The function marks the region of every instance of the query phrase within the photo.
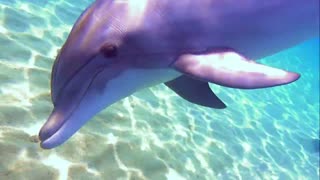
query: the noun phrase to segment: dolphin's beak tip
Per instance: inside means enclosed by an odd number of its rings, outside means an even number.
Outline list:
[[[40,143],[40,147],[43,149],[48,150],[53,148],[59,145],[59,144],[56,143],[54,139],[50,139],[51,137],[47,132],[41,129],[39,135]]]
[[[49,138],[51,133],[50,134],[50,129],[47,128],[46,123],[40,130],[38,136],[40,141],[42,142]]]
[[[51,149],[49,148],[45,145],[44,141],[50,137],[48,133],[46,132],[44,127],[42,127],[39,132],[39,135],[38,135],[40,142],[40,146],[41,148],[46,150]]]
[[[53,148],[54,147],[51,147],[45,144],[44,141],[41,141],[40,145],[41,149],[45,150],[49,150]]]
[[[52,149],[48,146],[50,146],[47,141],[51,136],[55,134],[55,133],[58,129],[60,127],[59,124],[56,123],[54,117],[54,110],[49,117],[47,121],[41,128],[38,134],[38,137],[40,141],[40,147],[43,149]]]
[[[45,140],[44,136],[45,137],[43,130],[43,127],[42,127],[39,132],[38,135],[38,137],[41,142]]]
[[[38,135],[41,142],[42,142],[48,139],[57,132],[62,125],[64,121],[62,120],[64,119],[62,115],[61,117],[61,113],[56,112],[58,111],[53,110],[46,122],[41,128]]]
[[[40,142],[40,147],[43,149],[51,149],[56,147],[64,143],[67,139],[71,137],[72,133],[71,133],[70,129],[72,129],[72,123],[70,123],[69,127],[63,127],[68,125],[67,121],[69,120],[65,111],[60,109],[57,110],[55,107],[45,123],[41,128],[38,134],[38,135]]]

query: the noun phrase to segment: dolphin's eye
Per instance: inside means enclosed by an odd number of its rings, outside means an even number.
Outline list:
[[[115,57],[117,56],[117,46],[113,44],[105,44],[101,47],[100,51],[104,56],[108,58]]]

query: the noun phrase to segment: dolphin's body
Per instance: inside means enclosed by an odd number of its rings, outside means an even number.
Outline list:
[[[48,120],[41,129],[39,135],[42,148],[53,148],[66,141],[90,119],[102,109],[140,89],[161,83],[165,84],[186,100],[201,105],[214,108],[222,108],[226,107],[222,101],[209,90],[208,82],[230,87],[248,89],[270,87],[289,83],[299,79],[298,74],[261,65],[249,59],[259,59],[295,45],[310,38],[318,36],[319,26],[319,0],[270,0],[266,1],[256,0],[179,0],[175,1],[165,0],[96,0],[78,19],[57,58],[52,71],[51,90],[54,109]]]

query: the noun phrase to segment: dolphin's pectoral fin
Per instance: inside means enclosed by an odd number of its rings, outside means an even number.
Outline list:
[[[226,106],[211,90],[207,82],[203,82],[198,80],[193,79],[185,75],[184,75],[172,80],[165,83],[166,85],[180,96],[189,102],[204,106],[213,108],[220,109],[226,108]]]
[[[180,56],[172,65],[172,67],[179,71],[192,77],[206,82],[210,82],[224,86],[228,87],[244,89],[252,89],[269,87],[286,84],[290,83],[298,79],[301,76],[299,74],[282,70],[256,63],[255,61],[249,60],[235,52],[227,50],[223,51],[207,54],[203,55],[199,55],[187,54]]]

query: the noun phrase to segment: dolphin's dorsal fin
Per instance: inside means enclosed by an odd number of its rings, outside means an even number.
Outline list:
[[[252,89],[269,87],[281,85],[290,83],[298,79],[300,76],[299,74],[278,69],[260,64],[248,59],[241,55],[231,50],[224,50],[222,51],[205,54],[196,55],[192,54],[185,54],[180,56],[171,66],[178,71],[197,79],[201,80],[205,82],[209,82],[217,84],[228,87],[244,89]]]
[[[183,75],[173,80],[169,81],[165,83],[167,87],[168,87],[178,94],[179,96],[192,103],[194,103],[202,106],[220,109],[226,108],[226,106],[211,90],[207,82],[204,82],[193,79],[185,75]]]

